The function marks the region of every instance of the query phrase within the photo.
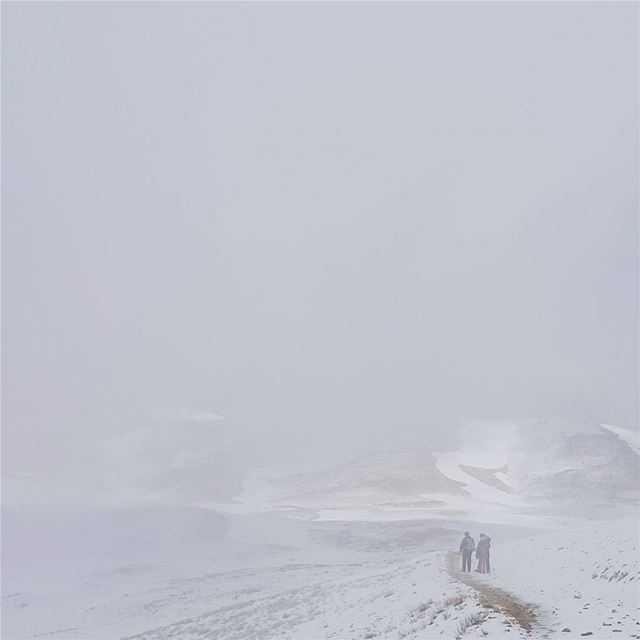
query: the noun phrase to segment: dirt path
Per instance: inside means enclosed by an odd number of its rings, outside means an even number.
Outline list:
[[[502,589],[488,585],[477,579],[471,574],[461,572],[459,564],[460,560],[459,554],[455,552],[449,552],[447,559],[447,569],[450,576],[454,579],[461,582],[474,589],[479,595],[480,604],[485,608],[498,611],[512,619],[522,628],[529,633],[537,624],[537,617],[534,611],[534,605],[522,602],[512,594]]]

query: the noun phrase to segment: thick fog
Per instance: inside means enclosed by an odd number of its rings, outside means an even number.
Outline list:
[[[91,463],[105,435],[127,433],[159,414],[186,408],[220,414],[220,432],[236,434],[275,460],[380,443],[447,440],[449,425],[468,418],[560,416],[638,427],[638,6],[632,3],[406,4],[4,3],[2,21],[3,460],[6,472],[55,468],[75,476]]]

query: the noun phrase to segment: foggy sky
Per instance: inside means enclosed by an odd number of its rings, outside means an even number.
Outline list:
[[[309,442],[406,437],[443,438],[445,424],[467,418],[561,416],[638,427],[638,7],[635,3],[407,4],[2,3],[3,447],[8,468],[81,455],[100,434],[133,429],[147,406],[194,407],[226,416],[231,429],[248,429],[257,442],[289,441],[291,449]]]

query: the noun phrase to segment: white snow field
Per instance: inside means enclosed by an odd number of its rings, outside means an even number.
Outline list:
[[[175,441],[165,424],[148,447],[144,433],[131,436],[120,471],[106,477],[104,490],[91,501],[47,499],[63,490],[39,491],[46,479],[5,478],[2,513],[2,638],[62,640],[141,639],[372,639],[492,637],[497,638],[640,638],[640,593],[638,488],[640,461],[634,432],[607,425],[587,425],[555,420],[467,424],[461,431],[459,448],[446,452],[423,450],[366,452],[355,460],[308,473],[284,475],[273,469],[243,473],[229,452],[216,447],[218,417],[209,432],[206,419],[195,425],[192,436]],[[492,574],[461,574],[456,549],[465,528],[477,538],[481,531],[492,537]],[[108,450],[110,469],[120,447]]]

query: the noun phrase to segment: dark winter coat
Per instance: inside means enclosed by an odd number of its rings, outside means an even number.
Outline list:
[[[470,536],[465,536],[462,540],[460,544],[459,551],[461,552],[465,552],[472,553],[475,548],[475,543],[474,539]]]

